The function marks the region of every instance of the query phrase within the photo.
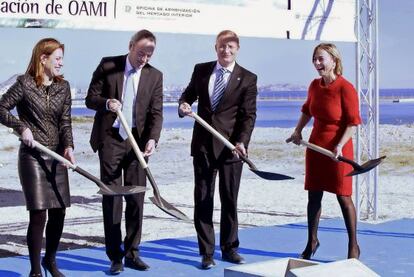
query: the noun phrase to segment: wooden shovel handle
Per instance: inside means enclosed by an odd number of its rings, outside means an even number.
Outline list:
[[[312,143],[301,140],[300,143],[302,145],[306,146],[306,147],[311,149],[322,154],[327,156],[331,158],[335,158],[335,157],[334,153],[326,149]]]
[[[232,151],[236,151],[238,154],[240,159],[247,163],[251,169],[257,170],[256,166],[255,166],[251,160],[250,160],[245,156],[229,141],[221,134],[194,112],[191,112],[188,116],[192,117],[201,125],[205,128],[224,144],[224,145]]]
[[[42,152],[43,152],[54,158],[56,160],[66,165],[73,170],[75,170],[77,166],[73,164],[68,160],[40,143],[34,140],[33,142],[33,146]],[[21,136],[16,132],[12,129],[10,127],[9,132],[10,133],[14,134],[20,138]]]
[[[128,124],[122,112],[123,111],[117,110],[116,113],[122,125],[126,132],[128,137],[128,141],[129,141],[135,153],[142,168],[146,173],[147,176],[154,191],[154,195],[160,202],[160,196],[159,191],[154,179],[153,178],[151,173],[148,168],[148,166],[141,151],[138,146],[136,141],[134,138],[129,125]]]
[[[122,125],[126,132],[128,137],[128,141],[129,141],[138,159],[140,164],[143,169],[147,168],[148,166],[134,138],[129,125],[128,124],[122,112],[123,111],[117,110],[116,113]]]
[[[227,147],[232,151],[233,151],[237,148],[222,135],[205,121],[199,116],[195,113],[193,112],[188,115],[188,116],[192,117],[201,125],[205,128],[217,138]]]
[[[301,139],[300,144],[305,146],[313,150],[332,158],[336,158],[335,157],[334,153],[326,149],[311,143],[302,140]],[[350,164],[356,170],[361,170],[363,169],[359,164],[354,161],[349,159],[342,156],[338,156],[337,159],[337,160]]]

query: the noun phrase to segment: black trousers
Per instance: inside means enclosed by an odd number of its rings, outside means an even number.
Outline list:
[[[238,232],[237,201],[242,171],[242,164],[240,160],[234,158],[231,153],[225,153],[216,160],[212,154],[203,153],[199,153],[193,157],[195,185],[194,196],[195,205],[194,214],[194,221],[197,234],[200,255],[213,255],[215,247],[215,239],[213,221],[214,196],[216,175],[219,174],[219,190],[221,205],[220,234],[220,247],[222,252],[237,250],[239,245]]]
[[[124,256],[132,258],[140,254],[138,248],[141,240],[144,197],[145,193],[139,193],[125,196],[126,208],[125,213],[126,235],[124,239],[124,251],[121,247],[122,241],[121,225],[123,206],[123,196],[103,196],[102,202],[103,212],[106,252],[110,260],[121,260]],[[123,141],[116,130],[111,133],[113,134],[105,139],[99,151],[101,179],[105,184],[112,186],[132,186],[146,186],[146,176],[144,170],[142,169],[132,148],[127,140]]]

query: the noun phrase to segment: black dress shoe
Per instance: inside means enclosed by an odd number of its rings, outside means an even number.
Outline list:
[[[237,264],[243,264],[245,263],[245,259],[241,256],[235,251],[231,251],[229,252],[223,252],[222,255],[222,259],[225,261]]]
[[[316,241],[316,242],[312,248],[306,247],[304,251],[302,253],[298,258],[301,259],[310,260],[314,255],[318,249],[320,245],[319,241]]]
[[[57,266],[56,261],[53,257],[53,259],[45,258],[46,257],[42,258],[41,264],[45,272],[45,276],[47,276],[47,272],[49,272],[52,276],[53,277],[65,277],[65,275],[61,272],[58,270]]]
[[[111,275],[117,275],[121,273],[124,269],[124,267],[122,263],[122,261],[116,260],[112,261],[111,262],[110,270],[109,271]]]
[[[203,269],[209,269],[215,266],[216,265],[212,255],[204,255],[202,256],[201,267]]]
[[[136,270],[145,271],[149,269],[151,267],[148,265],[139,258],[141,257],[129,258],[125,257],[125,267],[131,268]]]

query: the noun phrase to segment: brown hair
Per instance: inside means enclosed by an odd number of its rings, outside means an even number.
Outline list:
[[[156,39],[155,35],[151,32],[145,29],[144,29],[137,32],[131,37],[130,44],[131,45],[141,40],[142,39],[148,39],[152,41],[156,44]]]
[[[239,44],[239,38],[237,34],[233,31],[229,30],[224,30],[222,31],[218,34],[216,38],[216,42],[218,41],[220,37],[225,36],[231,38],[231,40],[236,42],[238,46]]]
[[[57,40],[53,38],[44,38],[39,41],[34,47],[32,51],[32,55],[29,64],[27,68],[26,73],[32,76],[35,80],[37,86],[40,86],[43,82],[43,77],[44,69],[41,63],[41,56],[44,55],[48,56],[52,54],[55,50],[60,48],[64,53],[64,45]],[[59,75],[54,77],[54,81],[59,82],[63,80],[63,75]]]
[[[318,45],[314,48],[314,49],[312,57],[312,62],[313,62],[315,57],[316,51],[320,49],[325,51],[330,54],[334,61],[335,61],[336,65],[334,69],[334,73],[337,75],[342,75],[343,71],[343,68],[341,56],[339,51],[335,45],[331,43],[322,43]]]

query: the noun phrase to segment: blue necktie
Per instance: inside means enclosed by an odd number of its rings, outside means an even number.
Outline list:
[[[122,111],[127,123],[130,128],[132,127],[134,111],[134,97],[135,95],[133,83],[133,74],[136,72],[135,69],[131,69],[128,73],[125,84],[125,87],[123,100],[122,107]],[[122,124],[120,126],[119,133],[120,135],[124,140],[128,138],[128,137],[127,133]]]
[[[225,90],[225,86],[224,75],[227,71],[228,70],[224,68],[220,68],[217,74],[215,82],[213,95],[212,102],[212,110],[215,111],[223,95]]]

